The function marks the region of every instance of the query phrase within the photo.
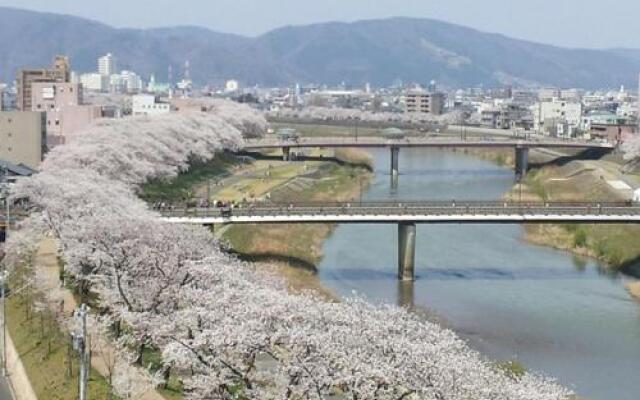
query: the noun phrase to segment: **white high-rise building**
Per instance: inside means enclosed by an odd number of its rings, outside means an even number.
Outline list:
[[[121,91],[128,93],[138,93],[142,91],[143,87],[143,83],[141,78],[135,72],[129,71],[122,71],[120,75],[120,79]],[[113,81],[113,75],[112,77],[112,83]]]
[[[116,62],[114,57],[110,52],[108,54],[98,59],[98,71],[101,75],[106,76],[110,76],[116,73]]]
[[[87,74],[82,74],[79,80],[85,90],[94,91],[102,92],[107,91],[109,87],[109,77],[102,75],[98,73],[89,73]]]

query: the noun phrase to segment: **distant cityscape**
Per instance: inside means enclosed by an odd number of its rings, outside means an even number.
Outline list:
[[[608,90],[589,91],[579,88],[542,87],[538,88],[499,87],[495,88],[453,88],[441,86],[434,80],[425,85],[397,81],[387,87],[373,87],[370,83],[358,88],[348,85],[299,84],[289,87],[264,88],[259,86],[245,87],[238,80],[230,78],[222,86],[198,85],[190,78],[190,63],[186,60],[180,72],[168,67],[165,82],[152,75],[144,78],[134,71],[118,69],[117,55],[109,53],[96,59],[96,71],[81,73],[74,71],[68,57],[61,55],[55,57],[50,66],[35,66],[18,70],[14,83],[0,84],[0,160],[36,169],[47,151],[64,142],[100,118],[120,118],[132,115],[154,115],[181,111],[181,99],[207,97],[231,99],[263,111],[268,117],[284,120],[310,119],[315,120],[371,120],[383,125],[405,122],[433,127],[464,126],[509,131],[515,134],[526,132],[560,138],[579,138],[589,140],[621,141],[627,136],[638,132],[639,101],[637,93],[624,87]]]

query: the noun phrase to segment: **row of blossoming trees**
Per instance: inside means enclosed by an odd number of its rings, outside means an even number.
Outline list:
[[[24,227],[8,243],[9,259],[16,263],[37,246],[39,226],[56,235],[67,272],[80,290],[97,298],[101,314],[108,315],[119,338],[125,338],[129,349],[153,348],[161,353],[165,372],[169,370],[183,380],[185,397],[189,399],[496,399],[565,399],[570,393],[549,379],[529,374],[516,378],[501,371],[473,351],[453,333],[396,307],[369,304],[358,299],[333,304],[309,295],[290,294],[280,280],[222,253],[208,230],[165,223],[136,196],[137,187],[149,179],[174,177],[194,159],[210,160],[223,150],[240,147],[244,131],[254,135],[267,127],[264,119],[243,106],[219,103],[206,106],[206,111],[155,117],[142,117],[103,121],[68,144],[51,151],[38,174],[18,185],[15,195],[28,197],[37,210]]]
[[[359,110],[359,109],[336,108],[310,106],[302,109],[289,109],[285,108],[275,111],[271,111],[267,113],[267,117],[316,121],[344,122],[349,121],[361,121],[367,123],[392,123],[412,125],[428,123],[445,125],[461,123],[463,117],[461,113],[457,112],[448,113],[443,115],[436,115],[421,113],[375,112]]]

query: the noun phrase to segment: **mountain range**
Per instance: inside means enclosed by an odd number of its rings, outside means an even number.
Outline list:
[[[245,85],[290,85],[294,83],[316,83],[361,85],[367,82],[386,86],[395,81],[426,83],[433,79],[450,86],[552,85],[564,87],[606,88],[635,85],[640,71],[640,49],[570,49],[530,42],[430,19],[398,18],[342,23],[335,22],[280,28],[256,37],[250,37],[221,33],[198,27],[179,27],[148,29],[121,29],[78,17],[0,7],[0,80],[10,81],[21,66],[48,66],[56,53],[70,56],[73,69],[80,72],[96,71],[96,59],[109,51],[117,57],[119,69],[132,69],[147,78],[154,73],[159,81],[167,80],[168,65],[173,66],[175,78],[181,76],[185,60],[189,60],[192,79],[198,83],[219,83],[233,78]]]

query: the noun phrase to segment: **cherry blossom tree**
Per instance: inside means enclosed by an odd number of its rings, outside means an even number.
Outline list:
[[[640,161],[640,135],[634,135],[626,139],[621,145],[621,150],[623,151],[625,160],[635,165]]]
[[[341,122],[360,121],[371,123],[386,123],[409,124],[415,125],[429,123],[445,125],[457,123],[459,118],[458,113],[450,113],[442,115],[436,115],[421,113],[402,113],[365,111],[357,109],[335,108],[309,106],[300,110],[294,109],[284,109],[268,112],[266,116],[280,118],[320,121],[337,121]]]
[[[164,222],[135,195],[138,186],[152,178],[170,178],[187,168],[191,159],[213,159],[220,151],[236,149],[242,142],[244,129],[261,131],[266,123],[241,107],[217,102],[207,103],[200,112],[102,122],[51,153],[36,176],[18,183],[15,194],[29,199],[45,225],[59,240],[67,272],[87,291],[96,295],[101,312],[107,313],[113,321],[125,325],[117,340],[128,344],[120,347],[125,353],[113,377],[123,396],[136,397],[136,383],[146,386],[157,377],[138,378],[131,366],[146,345],[161,351],[165,374],[170,368],[182,378],[187,400],[246,398],[263,399],[319,399],[340,398],[363,399],[484,399],[561,400],[571,393],[548,379],[529,374],[514,380],[472,350],[453,333],[402,309],[386,305],[372,305],[358,298],[338,303],[326,302],[311,294],[291,295],[279,278],[221,252],[215,238],[207,230],[169,224]],[[13,260],[23,251],[32,251],[35,240],[24,245],[10,240],[9,251]],[[124,350],[138,348],[132,355]]]

